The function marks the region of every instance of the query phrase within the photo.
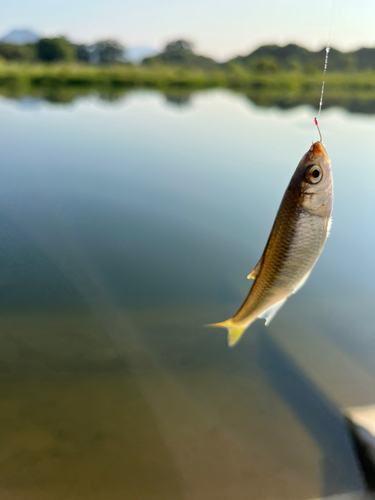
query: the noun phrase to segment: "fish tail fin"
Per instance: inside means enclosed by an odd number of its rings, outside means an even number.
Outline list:
[[[228,332],[228,343],[229,347],[231,347],[238,343],[243,334],[245,330],[250,324],[241,325],[233,323],[232,319],[230,319],[220,323],[205,325],[208,327],[227,328]]]

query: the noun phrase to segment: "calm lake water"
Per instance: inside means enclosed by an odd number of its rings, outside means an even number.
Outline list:
[[[205,329],[204,324],[226,319],[238,309],[249,289],[247,277],[262,252],[282,196],[297,163],[317,136],[313,126],[314,109],[302,106],[292,109],[260,108],[244,96],[223,90],[203,91],[184,98],[139,89],[113,102],[90,95],[65,105],[32,99],[0,100],[1,152],[0,214],[0,497],[8,500],[150,500],[307,499],[361,489],[363,484],[342,415],[348,407],[375,404],[374,265],[375,240],[374,155],[375,115],[354,114],[335,107],[323,112],[320,121],[326,147],[332,161],[335,195],[332,232],[321,257],[305,287],[288,301],[267,329],[260,320],[249,329],[235,349],[227,348],[225,330]]]

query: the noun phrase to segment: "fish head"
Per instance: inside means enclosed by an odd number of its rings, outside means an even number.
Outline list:
[[[331,167],[331,163],[325,148],[321,142],[314,142],[309,150],[302,158],[297,168],[292,180],[294,187],[298,192],[299,202],[305,210],[316,215],[324,216],[329,215],[332,209],[333,193],[333,187]]]

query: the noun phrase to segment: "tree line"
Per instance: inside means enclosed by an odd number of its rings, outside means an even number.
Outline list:
[[[19,45],[1,42],[0,45],[0,58],[7,61],[52,63],[63,62],[78,62],[96,64],[109,64],[125,62],[126,58],[126,52],[124,46],[115,40],[102,40],[92,45],[74,44],[64,37],[57,37],[55,38],[43,38],[33,44],[29,44]]]
[[[226,62],[218,62],[211,58],[197,54],[192,43],[185,40],[175,40],[167,44],[161,53],[154,56],[143,59],[141,65],[155,68],[167,66],[206,71],[248,71],[256,73],[300,72],[316,72],[322,70],[325,53],[325,49],[315,52],[294,44],[289,44],[285,46],[269,45],[262,46],[245,56],[237,56]],[[128,63],[124,46],[116,40],[103,40],[91,45],[75,44],[63,37],[43,38],[33,44],[17,45],[1,42],[0,47],[0,59],[8,61],[54,63],[64,62],[68,63],[73,62],[102,65],[109,64],[121,64]],[[364,48],[345,53],[331,47],[329,61],[329,70],[335,72],[375,71],[375,48]]]
[[[318,51],[311,51],[296,44],[289,44],[285,46],[271,45],[262,46],[245,56],[237,56],[226,62],[220,63],[208,57],[195,54],[192,43],[182,40],[177,40],[166,45],[162,53],[158,55],[143,59],[143,65],[170,65],[195,68],[206,70],[213,70],[217,69],[243,71],[244,70],[256,73],[266,73],[271,74],[281,72],[313,73],[322,71],[326,52],[325,47]],[[343,72],[347,73],[361,71],[375,71],[375,48],[361,48],[355,51],[343,52],[331,47],[329,55],[329,72]]]

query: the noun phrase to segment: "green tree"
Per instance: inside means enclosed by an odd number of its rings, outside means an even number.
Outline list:
[[[76,52],[75,48],[67,39],[63,37],[54,38],[53,39],[45,38],[38,41],[36,45],[37,51],[37,56],[39,60],[46,62],[54,62],[65,61],[69,62],[76,59]]]
[[[125,59],[125,47],[118,42],[114,40],[104,40],[96,43],[93,48],[93,60],[100,64],[109,64],[117,62],[123,62]]]
[[[17,45],[5,43],[0,43],[0,57],[5,60],[12,61],[12,60],[17,61],[31,61],[35,59],[36,55],[35,45],[30,44],[24,45]]]
[[[253,60],[250,65],[251,69],[252,69],[257,72],[262,73],[275,73],[279,71],[280,67],[276,60],[272,57],[260,57],[258,58]]]
[[[209,71],[217,69],[219,66],[217,62],[210,58],[204,56],[198,55],[193,52],[193,45],[189,42],[185,40],[177,40],[169,43],[165,46],[164,50],[161,54],[151,57],[145,58],[141,63],[145,65],[165,65],[178,66],[188,68],[195,68]]]
[[[192,43],[185,40],[177,40],[167,44],[164,49],[164,53],[177,52],[185,51],[192,52],[193,48],[193,44]]]
[[[90,62],[90,52],[89,47],[83,44],[79,45],[77,45],[75,46],[76,52],[76,56],[78,61],[87,63]]]

